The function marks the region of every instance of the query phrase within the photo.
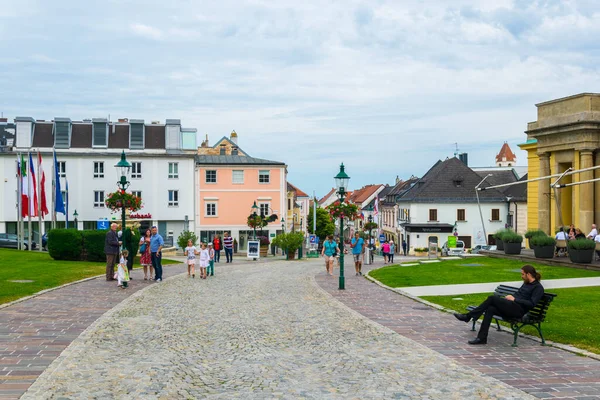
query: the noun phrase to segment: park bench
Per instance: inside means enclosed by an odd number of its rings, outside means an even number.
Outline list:
[[[545,292],[543,297],[534,308],[528,311],[523,317],[516,319],[509,319],[495,314],[493,317],[496,321],[497,326],[497,330],[501,331],[499,321],[504,321],[510,324],[514,337],[513,347],[517,347],[517,340],[519,331],[525,326],[528,325],[535,327],[539,333],[542,341],[542,345],[545,345],[545,340],[542,333],[541,327],[541,323],[544,322],[547,311],[550,304],[557,295],[555,294]],[[518,290],[518,288],[504,285],[499,285],[495,290],[494,294],[501,297],[504,297],[508,295],[514,295]],[[475,331],[476,320],[473,319],[472,331]],[[473,310],[476,306],[470,306],[466,307],[469,311]]]

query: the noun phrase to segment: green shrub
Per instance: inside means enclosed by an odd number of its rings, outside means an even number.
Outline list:
[[[125,232],[130,231],[132,236],[131,237],[131,248],[134,256],[138,253],[139,249],[139,244],[141,237],[141,235],[138,229],[130,230],[130,228],[127,228]]]
[[[51,257],[56,260],[80,260],[83,247],[83,240],[81,231],[74,229],[53,229],[48,232],[48,252]]]
[[[430,250],[427,248],[417,248],[419,247],[413,249],[415,250],[413,251],[418,252],[427,252]]]
[[[179,236],[177,240],[177,244],[179,248],[184,249],[187,247],[188,240],[192,240],[192,245],[196,246],[198,239],[194,232],[188,231],[183,231]],[[138,240],[139,242],[139,238],[138,236]]]
[[[501,229],[499,230],[493,234],[493,238],[498,240],[502,240],[502,236],[508,231],[510,230],[508,229]]]
[[[554,237],[538,235],[536,236],[531,237],[530,242],[532,246],[538,246],[542,247],[547,246],[556,246],[556,241]]]
[[[89,261],[106,261],[106,256],[104,252],[104,248],[107,231],[91,230],[81,231],[83,242],[83,247],[85,254],[85,259]]]
[[[594,240],[588,239],[578,239],[576,240],[569,240],[568,243],[568,247],[569,249],[578,250],[584,250],[595,249],[596,243]]]
[[[278,235],[272,240],[272,244],[282,249],[287,253],[291,253],[294,252],[302,246],[304,239],[304,234],[301,232],[290,232],[288,233],[283,233]]]
[[[536,236],[547,236],[545,232],[543,230],[537,229],[529,229],[524,235],[525,238],[530,239]]]
[[[512,231],[507,231],[502,234],[501,239],[504,243],[522,243],[523,239],[523,236]]]

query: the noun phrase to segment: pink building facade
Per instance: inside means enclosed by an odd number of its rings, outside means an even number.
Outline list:
[[[278,218],[256,235],[268,236],[271,240],[282,228],[280,221],[286,210],[287,188],[286,178],[287,170],[285,163],[251,157],[237,146],[237,134],[233,131],[230,138],[223,137],[213,146],[209,146],[207,139],[199,149],[196,159],[198,204],[196,208],[196,233],[202,241],[210,241],[217,235],[223,236],[223,232],[230,232],[231,236],[236,240],[238,251],[246,251],[248,239],[252,239],[253,231],[247,224],[247,218],[253,211],[252,207],[255,202],[258,207],[258,213],[265,215],[277,214]]]

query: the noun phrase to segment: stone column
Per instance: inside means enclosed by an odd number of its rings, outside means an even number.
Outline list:
[[[538,181],[538,225],[539,229],[543,230],[546,234],[550,235],[550,179],[545,179]],[[550,157],[548,153],[542,153],[538,155],[539,159],[539,177],[550,175]]]
[[[595,198],[594,207],[595,212],[594,219],[594,223],[598,224],[600,221],[600,181],[596,181],[593,185],[594,185],[594,200]],[[600,153],[596,153],[595,160],[595,166],[600,165]],[[600,169],[596,169],[594,172],[594,179],[600,179]]]
[[[591,226],[594,222],[594,183],[584,183],[579,186],[580,190],[579,201],[579,218],[580,228],[586,235],[591,228]],[[580,169],[588,168],[593,166],[593,152],[590,150],[582,150],[580,153]],[[587,171],[579,174],[580,181],[585,181],[593,179],[594,173],[593,171]]]

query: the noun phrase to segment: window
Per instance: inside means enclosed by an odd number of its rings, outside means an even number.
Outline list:
[[[178,190],[169,190],[168,193],[168,206],[171,207],[176,207],[179,205],[178,200]]]
[[[466,221],[466,214],[465,209],[457,209],[457,221]]]
[[[237,147],[233,147],[231,151],[231,155],[238,155],[238,149]]]
[[[59,176],[62,177],[66,177],[66,162],[64,161],[60,161],[58,162],[59,172]]]
[[[105,206],[105,204],[104,191],[94,191],[94,208],[104,208]]]
[[[139,197],[141,200],[142,196],[142,192],[140,191],[132,191],[132,195]]]
[[[215,170],[206,170],[205,175],[205,182],[208,183],[216,183],[217,181],[217,171]]]
[[[472,237],[470,236],[458,236],[457,239],[464,242],[465,246],[465,248],[471,248],[472,246]]]
[[[132,170],[131,177],[134,178],[142,178],[142,175],[141,162],[132,162],[131,165],[132,165],[131,172]]]
[[[258,206],[260,206],[260,213],[261,217],[264,217],[269,215],[269,204],[267,203],[262,203]]]
[[[429,221],[437,221],[437,209],[429,209]]]
[[[92,141],[92,147],[107,147],[108,137],[108,124],[106,119],[98,119],[93,119],[92,122],[93,127],[92,136],[93,136]]]
[[[145,128],[144,123],[134,122],[130,121],[130,149],[144,149],[144,130]]]
[[[500,210],[498,209],[492,209],[491,218],[492,221],[500,221]]]
[[[226,155],[226,148],[223,144],[220,148],[220,155]]]
[[[171,179],[178,179],[178,163],[176,162],[169,162],[168,167],[169,168],[168,173],[168,178]]]
[[[268,170],[259,170],[259,183],[270,183],[270,171]]]
[[[232,173],[232,183],[235,184],[243,184],[244,182],[244,171],[242,170],[233,170]]]
[[[288,198],[288,210],[291,210],[291,199]]]
[[[206,203],[206,211],[205,216],[217,216],[217,204],[215,203]]]
[[[104,178],[104,162],[94,162],[94,178]]]

